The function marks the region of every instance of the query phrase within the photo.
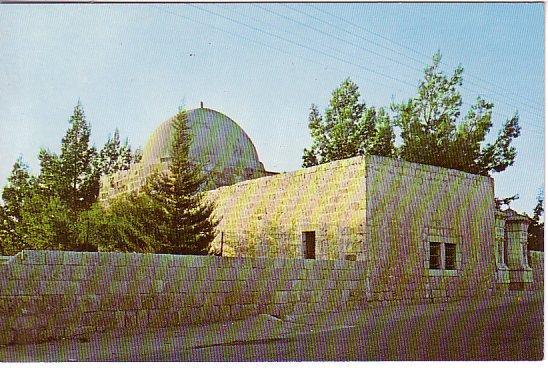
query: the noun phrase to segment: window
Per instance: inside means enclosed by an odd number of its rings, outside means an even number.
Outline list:
[[[432,269],[441,269],[441,244],[437,242],[430,242],[430,257],[429,268]]]
[[[439,236],[431,236],[428,245],[428,257],[425,266],[427,266],[430,275],[434,275],[439,276],[443,275],[448,276],[457,276],[457,270],[460,269],[460,255],[458,251],[457,243],[451,237],[451,242]]]
[[[456,244],[449,243],[445,243],[445,269],[448,270],[455,270],[456,268]]]
[[[315,259],[315,232],[313,231],[308,231],[302,233],[303,248],[304,258],[307,259]]]

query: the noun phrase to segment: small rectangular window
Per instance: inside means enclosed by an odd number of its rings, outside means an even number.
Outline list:
[[[438,242],[430,242],[430,251],[429,268],[432,269],[441,269],[441,244]]]
[[[306,231],[308,232],[303,232],[303,239],[304,254],[304,258],[309,259],[315,259],[315,232],[313,231]]]
[[[456,244],[446,243],[445,246],[445,269],[450,270],[455,270],[456,268]]]

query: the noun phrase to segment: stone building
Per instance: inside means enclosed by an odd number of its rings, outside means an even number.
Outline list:
[[[265,171],[263,164],[259,160],[256,149],[247,134],[231,119],[222,113],[202,107],[187,111],[189,129],[193,138],[191,143],[190,152],[190,158],[201,164],[209,179],[208,185],[209,189],[271,174]],[[156,171],[166,171],[170,160],[171,140],[173,136],[173,117],[159,125],[152,134],[144,147],[142,159],[139,163],[131,165],[130,169],[121,171],[108,176],[101,177],[99,199],[104,201],[121,193],[139,190],[146,183],[146,178]]]
[[[528,219],[511,211],[501,212],[496,210],[494,202],[494,182],[491,178],[449,169],[375,156],[354,157],[292,172],[273,175],[265,170],[250,139],[240,127],[226,116],[213,110],[201,108],[189,111],[189,120],[194,138],[191,147],[191,156],[202,164],[212,179],[207,197],[216,207],[214,214],[220,222],[212,248],[226,256],[289,258],[312,258],[322,260],[364,261],[372,276],[403,281],[431,277],[441,280],[452,279],[465,290],[474,288],[474,284],[483,283],[486,289],[495,284],[520,288],[533,279],[527,256],[527,235]],[[152,171],[168,169],[171,130],[171,119],[158,126],[145,147],[142,162],[129,170],[102,178],[101,199],[105,200],[122,192],[139,189]]]

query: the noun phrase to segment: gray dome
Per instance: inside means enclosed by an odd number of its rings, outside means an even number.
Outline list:
[[[259,160],[256,150],[251,140],[243,130],[231,119],[219,112],[204,107],[187,111],[189,127],[193,136],[190,148],[190,159],[201,163],[206,171],[222,172],[231,169],[259,171],[264,172],[264,166]],[[149,165],[169,161],[173,134],[173,117],[160,125],[151,135],[143,151],[142,164]]]

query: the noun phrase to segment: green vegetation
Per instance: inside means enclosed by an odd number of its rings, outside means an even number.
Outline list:
[[[175,254],[188,254],[203,255],[208,254],[210,242],[213,240],[216,223],[211,218],[213,206],[205,202],[201,190],[205,184],[206,179],[200,167],[189,159],[189,153],[191,137],[189,131],[186,112],[181,110],[174,119],[174,136],[172,142],[172,156],[168,173],[157,173],[150,178],[144,191],[138,194],[123,195],[111,201],[106,209],[96,206],[82,216],[81,221],[80,242],[95,244],[103,251],[130,251]]]
[[[130,164],[139,160],[141,156],[138,150],[134,155],[127,141],[121,145],[118,129],[99,152],[90,143],[91,129],[85,118],[82,106],[78,103],[69,121],[70,125],[63,139],[59,156],[42,148],[39,154],[41,171],[37,177],[32,176],[21,158],[16,161],[2,194],[3,202],[0,206],[0,254],[14,254],[23,249],[53,249],[57,250],[145,252],[183,254],[208,254],[216,224],[211,218],[213,206],[205,202],[201,191],[206,179],[199,166],[190,161],[189,152],[191,138],[185,111],[180,111],[174,120],[175,132],[172,143],[173,156],[169,173],[159,173],[150,178],[144,191],[121,196],[109,202],[108,209],[97,203],[100,176],[129,168]]]
[[[426,68],[423,80],[419,84],[416,96],[403,103],[392,105],[390,109],[394,114],[390,118],[383,108],[368,108],[362,103],[358,103],[359,96],[358,87],[347,78],[334,92],[323,119],[319,113],[317,107],[313,105],[309,116],[309,126],[313,142],[311,148],[304,150],[303,166],[307,167],[340,159],[366,154],[373,154],[392,157],[398,157],[408,161],[450,168],[481,175],[487,176],[492,172],[501,172],[514,163],[516,151],[512,144],[512,140],[520,135],[519,119],[517,113],[507,120],[494,142],[490,143],[484,142],[492,126],[493,105],[480,97],[461,119],[462,98],[458,90],[462,83],[463,68],[459,66],[449,78],[440,70],[441,54],[434,54],[432,65]],[[396,127],[400,131],[401,143],[397,148],[394,143]]]
[[[149,179],[145,190],[138,194],[123,195],[109,202],[108,209],[97,204],[100,175],[127,169],[142,156],[140,150],[132,152],[127,140],[122,145],[118,129],[99,152],[90,142],[91,129],[78,102],[69,121],[69,127],[63,139],[59,155],[42,148],[39,153],[40,171],[38,176],[32,176],[21,158],[16,161],[3,191],[0,206],[0,254],[13,254],[23,249],[45,249],[125,251],[189,254],[208,254],[216,224],[212,219],[213,205],[204,202],[202,190],[206,181],[200,167],[189,159],[190,132],[185,111],[180,111],[174,121],[175,129],[169,173],[158,173]],[[441,55],[436,53],[431,65],[426,68],[415,97],[386,109],[370,107],[360,101],[358,86],[347,78],[332,93],[329,105],[322,116],[315,105],[311,106],[308,123],[313,142],[310,148],[304,149],[303,166],[308,167],[336,160],[367,154],[401,158],[409,161],[455,169],[486,176],[503,171],[514,163],[516,151],[511,142],[520,135],[517,113],[507,120],[493,142],[485,142],[492,127],[493,104],[479,97],[462,118],[461,113],[463,102],[458,89],[462,84],[463,67],[458,66],[450,77],[440,70]],[[539,198],[530,232],[531,249],[543,248],[543,225],[540,221],[543,210],[543,198]],[[497,206],[510,203],[515,197],[495,201]],[[396,131],[401,139],[396,146]]]
[[[395,137],[389,117],[384,109],[376,109],[359,102],[360,95],[356,84],[347,78],[338,88],[333,91],[329,106],[323,118],[315,105],[311,106],[309,117],[309,126],[313,140],[312,147],[304,150],[303,161],[303,167],[308,167],[336,160],[367,154],[393,156],[395,151],[394,144]]]
[[[40,163],[40,172],[38,176],[30,175],[28,168],[20,157],[15,163],[2,194],[2,203],[0,207],[0,254],[13,254],[23,249],[96,250],[96,246],[81,241],[80,231],[82,227],[80,221],[97,201],[99,189],[99,178],[101,173],[114,168],[113,163],[135,160],[127,143],[121,147],[117,131],[113,140],[110,139],[100,153],[90,144],[91,128],[85,117],[82,105],[78,103],[69,121],[69,127],[62,140],[60,154],[53,153],[45,149],[41,149],[38,155]]]
[[[544,212],[544,194],[542,189],[537,197],[537,203],[533,211],[533,215],[531,224],[529,225],[528,238],[528,249],[531,250],[544,251],[544,223],[541,218]]]
[[[369,107],[359,101],[360,94],[357,85],[347,78],[332,93],[331,99],[323,117],[315,104],[311,106],[308,123],[312,139],[312,146],[304,150],[302,167],[309,167],[336,160],[367,154],[399,158],[413,162],[460,170],[465,172],[487,176],[494,172],[502,172],[514,163],[516,151],[511,142],[520,135],[519,117],[517,113],[508,119],[493,142],[485,142],[492,127],[493,104],[479,97],[462,118],[463,101],[458,89],[462,84],[463,68],[459,65],[449,77],[440,70],[441,55],[437,52],[433,57],[432,64],[426,67],[423,79],[419,84],[416,96],[404,102],[392,104],[389,109]],[[530,249],[543,249],[543,224],[539,221],[543,211],[543,198],[539,197],[529,232]],[[515,196],[494,200],[498,209],[519,197]],[[399,132],[400,144],[395,145],[395,131]]]

